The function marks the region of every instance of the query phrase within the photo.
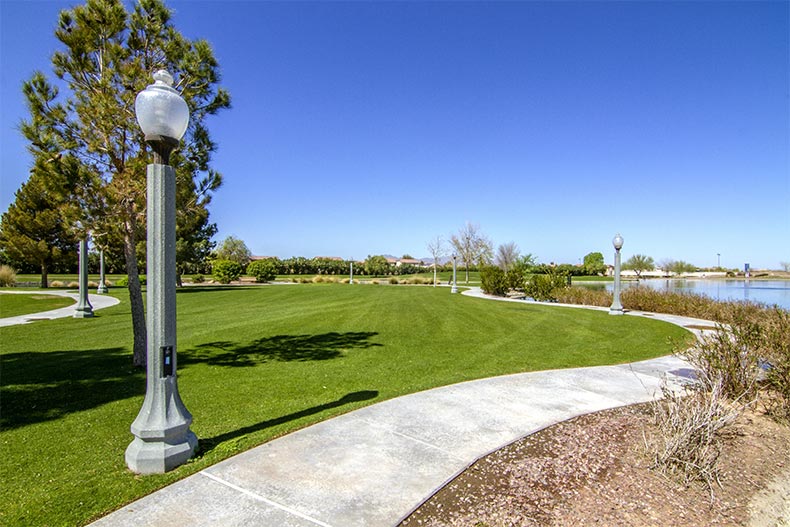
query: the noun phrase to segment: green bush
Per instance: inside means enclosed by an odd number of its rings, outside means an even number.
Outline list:
[[[128,287],[128,276],[123,276],[125,277],[122,277],[118,280],[117,281],[115,285],[119,287]],[[147,278],[146,275],[139,275],[140,284],[142,285],[146,285]]]
[[[556,302],[558,299],[558,290],[569,288],[566,276],[552,273],[553,274],[534,274],[525,285],[525,294],[537,301],[547,301]]]
[[[514,266],[509,269],[506,274],[506,284],[509,289],[520,291],[524,291],[526,282],[525,275],[523,269],[518,266]]]
[[[481,268],[480,272],[481,280],[481,288],[484,293],[497,296],[506,296],[508,289],[507,278],[505,272],[500,268],[496,266],[492,266],[488,265]]]
[[[256,282],[269,282],[275,279],[277,270],[274,262],[267,260],[257,260],[250,263],[247,267],[246,274],[255,277]]]
[[[0,265],[0,287],[11,287],[15,285],[16,279],[16,274],[15,270],[11,267],[7,265]]]
[[[229,260],[215,260],[212,265],[212,275],[216,281],[222,284],[228,284],[233,281],[238,280],[242,273],[243,269],[241,265],[237,262]]]
[[[204,275],[200,274],[199,274],[192,276],[192,283],[201,284],[199,283],[204,283],[205,279]]]
[[[399,282],[398,278],[396,277],[392,277],[389,279],[389,283],[393,285],[397,285]]]

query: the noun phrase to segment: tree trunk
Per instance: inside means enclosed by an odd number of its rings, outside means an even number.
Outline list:
[[[48,267],[45,263],[41,263],[41,276],[40,287],[43,288],[48,288]]]
[[[147,363],[146,324],[144,306],[137,262],[135,227],[133,220],[129,220],[125,222],[124,249],[128,279],[128,285],[133,327],[133,366],[145,368]]]
[[[466,263],[465,268],[465,283],[468,284],[469,282],[469,265],[470,264]]]

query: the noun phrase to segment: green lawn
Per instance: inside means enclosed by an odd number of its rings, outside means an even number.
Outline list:
[[[606,312],[490,301],[449,294],[446,288],[336,285],[188,288],[178,291],[179,386],[184,403],[194,416],[193,430],[200,439],[200,455],[167,475],[136,477],[125,469],[124,452],[132,437],[128,429],[141,407],[145,374],[132,368],[130,318],[125,291],[114,291],[123,303],[97,312],[94,319],[62,319],[0,329],[2,394],[0,476],[0,525],[72,525],[85,523],[132,500],[238,452],[323,419],[399,395],[466,380],[523,371],[628,362],[671,353],[667,337],[689,338],[684,329],[646,318],[610,317]]]
[[[10,317],[29,314],[51,310],[69,306],[76,303],[72,298],[64,297],[35,293],[33,294],[0,294],[0,318]]]
[[[76,273],[71,274],[48,274],[48,282],[58,281],[67,284],[74,282],[78,282],[80,276]],[[17,284],[21,282],[39,284],[41,279],[41,274],[16,274],[16,280]],[[124,274],[106,274],[104,279],[114,283],[127,275]],[[90,273],[88,276],[89,281],[99,282],[100,276],[98,273]]]

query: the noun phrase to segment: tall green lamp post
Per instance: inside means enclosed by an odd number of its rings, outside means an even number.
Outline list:
[[[618,233],[614,238],[612,242],[615,249],[614,289],[613,294],[613,302],[610,308],[609,315],[622,315],[624,312],[620,299],[621,285],[621,259],[620,250],[623,245],[623,237]]]
[[[153,151],[154,162],[147,167],[147,371],[146,392],[141,411],[130,427],[134,438],[126,451],[125,459],[128,467],[134,472],[142,474],[164,473],[186,462],[192,455],[197,445],[197,438],[190,428],[192,417],[181,400],[177,385],[176,336],[175,195],[176,191],[175,170],[168,164],[171,151],[178,145],[188,126],[189,111],[185,102],[172,86],[173,78],[166,70],[159,70],[154,75],[155,82],[137,95],[135,112],[146,141]]]
[[[457,282],[456,277],[457,259],[457,255],[453,253],[453,275],[452,282],[451,293],[458,293]]]
[[[88,297],[88,263],[87,234],[79,241],[79,299],[73,315],[74,318],[90,318],[94,316],[93,309]]]

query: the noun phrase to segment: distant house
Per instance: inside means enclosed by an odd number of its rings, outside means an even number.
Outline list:
[[[254,261],[272,259],[277,259],[277,257],[275,256],[256,256],[254,255],[250,257],[250,261]]]
[[[396,266],[407,265],[420,266],[424,266],[424,263],[420,260],[415,259],[411,258],[412,259],[399,259],[397,263],[396,262]]]
[[[316,256],[312,259],[315,260],[320,260],[339,261],[343,261],[345,260],[341,257],[333,256]]]
[[[387,262],[392,265],[399,267],[403,265],[409,265],[425,267],[425,264],[420,260],[415,259],[411,258],[402,258],[386,257]]]

